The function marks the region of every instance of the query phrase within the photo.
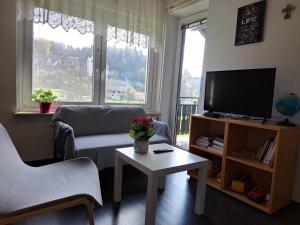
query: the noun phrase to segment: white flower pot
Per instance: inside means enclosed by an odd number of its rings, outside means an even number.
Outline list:
[[[134,151],[137,153],[147,153],[148,151],[149,141],[145,141],[135,140],[134,143]]]

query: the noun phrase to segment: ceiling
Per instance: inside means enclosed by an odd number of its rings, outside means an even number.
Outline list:
[[[177,17],[182,18],[208,9],[209,5],[209,0],[199,0],[197,1],[191,1],[190,3],[184,4],[180,6],[173,9],[169,10],[169,14]]]

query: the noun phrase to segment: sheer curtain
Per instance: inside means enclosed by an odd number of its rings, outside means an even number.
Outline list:
[[[101,35],[106,34],[108,25],[115,28],[111,31],[107,34],[109,38],[114,38],[119,39],[128,43],[147,46],[156,50],[160,50],[162,46],[163,33],[166,19],[167,0],[17,0],[17,20],[21,21],[25,19],[32,20],[37,23],[48,23],[53,29],[60,25],[66,30],[73,28],[82,33],[91,32]]]

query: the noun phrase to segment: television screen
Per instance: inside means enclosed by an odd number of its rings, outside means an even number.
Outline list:
[[[272,115],[273,95],[276,70],[274,67],[269,69],[257,69],[243,70],[221,71],[215,71],[207,72],[206,79],[205,93],[204,110],[212,112],[218,112],[235,114],[259,117],[270,118]]]

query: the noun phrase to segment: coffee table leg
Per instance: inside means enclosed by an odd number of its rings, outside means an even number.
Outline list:
[[[166,176],[162,176],[160,177],[159,178],[159,182],[158,187],[160,190],[164,190],[165,188],[165,184]]]
[[[115,202],[120,202],[121,200],[122,188],[122,184],[123,166],[123,162],[119,157],[115,156],[115,166],[114,183],[114,195],[113,197]]]
[[[203,215],[204,213],[205,196],[206,190],[207,172],[207,166],[202,166],[204,167],[199,168],[198,173],[197,185],[196,196],[195,209],[195,213],[198,215]]]
[[[154,176],[148,175],[147,195],[146,204],[146,210],[145,221],[145,225],[155,225],[156,211],[157,192],[158,184],[158,178]]]

